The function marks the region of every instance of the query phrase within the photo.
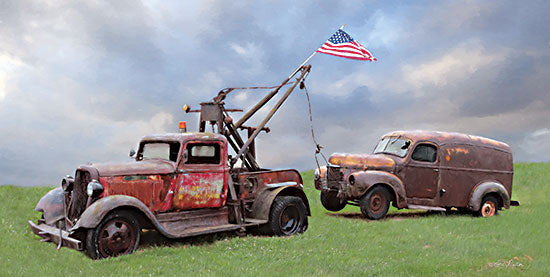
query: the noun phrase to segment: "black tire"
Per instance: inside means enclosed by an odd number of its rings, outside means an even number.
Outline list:
[[[375,220],[383,218],[387,213],[389,208],[390,202],[390,194],[386,188],[379,186],[372,189],[365,195],[361,198],[359,203],[362,214],[366,217],[370,219]]]
[[[484,197],[481,203],[480,208],[479,210],[475,212],[475,215],[481,217],[490,217],[498,214],[499,207],[499,203],[497,198],[494,196],[490,195]]]
[[[120,211],[114,211],[108,214],[100,223],[96,228],[90,229],[88,231],[86,239],[86,253],[93,259],[99,259],[128,254],[132,253],[138,246],[140,238],[140,229],[138,221],[132,212],[122,210]]]
[[[267,233],[278,236],[288,236],[305,232],[308,226],[307,210],[305,205],[301,198],[293,196],[278,196],[274,199],[269,216],[269,221],[266,226]]]
[[[337,197],[337,192],[333,191],[321,191],[320,198],[322,204],[325,209],[336,212],[341,210],[346,206],[347,202]]]

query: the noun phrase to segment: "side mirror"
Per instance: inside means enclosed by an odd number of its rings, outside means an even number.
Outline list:
[[[410,141],[406,141],[402,147],[400,148],[403,150],[408,149],[410,145]]]
[[[136,152],[134,149],[131,149],[129,153],[129,156],[132,158],[135,156]]]

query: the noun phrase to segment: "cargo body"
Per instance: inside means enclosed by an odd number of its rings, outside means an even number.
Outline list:
[[[463,211],[470,211],[483,216],[495,215],[499,210],[519,203],[510,200],[512,195],[513,161],[509,146],[504,143],[481,137],[456,133],[417,131],[399,131],[383,135],[372,154],[333,154],[329,159],[329,165],[315,172],[315,186],[321,193],[322,204],[329,210],[336,211],[341,209],[347,204],[358,205],[367,218],[378,219],[384,217],[387,212],[390,203],[399,209],[403,208],[448,211],[454,208]]]

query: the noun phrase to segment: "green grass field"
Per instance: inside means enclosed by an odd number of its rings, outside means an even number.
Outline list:
[[[233,276],[242,275],[327,275],[332,276],[365,275],[468,275],[523,275],[548,276],[550,271],[550,164],[541,163],[515,164],[513,199],[521,201],[521,206],[502,211],[498,216],[490,218],[475,218],[469,215],[449,215],[402,210],[392,210],[386,220],[370,221],[361,217],[358,207],[348,207],[339,213],[328,213],[320,204],[318,191],[313,188],[312,172],[304,173],[305,190],[309,198],[313,215],[310,219],[309,229],[302,235],[291,237],[269,237],[253,236],[239,237],[232,234],[225,234],[182,240],[159,239],[153,233],[144,234],[142,245],[134,254],[110,259],[95,261],[90,259],[83,253],[66,248],[57,251],[55,244],[39,242],[39,238],[30,231],[26,220],[36,221],[40,215],[33,210],[36,203],[50,188],[44,187],[29,188],[8,186],[0,186],[0,275],[139,275],[173,275],[177,274]]]

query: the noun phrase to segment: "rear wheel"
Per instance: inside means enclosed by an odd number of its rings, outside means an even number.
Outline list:
[[[495,196],[489,195],[491,196],[485,196],[482,201],[481,204],[479,212],[478,210],[477,212],[477,216],[484,217],[490,217],[498,214],[499,204],[498,200]]]
[[[88,231],[86,242],[86,250],[88,255],[94,259],[98,259],[117,256],[131,253],[138,247],[140,236],[140,231],[139,224],[133,213],[126,211],[114,211],[106,216],[97,227]]]
[[[278,236],[288,236],[305,232],[308,226],[307,210],[305,205],[301,198],[293,196],[277,196],[274,201],[270,210],[268,226],[269,228],[268,232]]]
[[[390,202],[390,194],[386,188],[378,186],[371,190],[364,196],[359,200],[360,208],[363,215],[370,219],[376,220],[384,217],[388,211]]]
[[[320,198],[322,204],[324,208],[330,211],[339,211],[343,209],[346,205],[346,201],[344,201],[337,197],[337,192],[333,191],[321,191]]]

